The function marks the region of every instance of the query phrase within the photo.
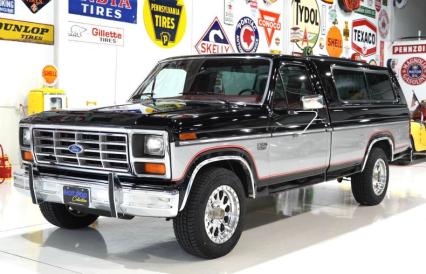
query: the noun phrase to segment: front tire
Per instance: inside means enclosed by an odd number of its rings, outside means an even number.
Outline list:
[[[389,168],[387,156],[381,148],[373,148],[371,151],[363,172],[352,176],[351,180],[352,192],[356,201],[362,205],[372,206],[380,204],[384,198],[388,187],[389,177]]]
[[[210,168],[203,171],[197,176],[185,207],[173,221],[175,235],[179,244],[186,252],[199,257],[210,259],[221,257],[229,253],[236,245],[241,235],[243,229],[245,217],[245,192],[242,184],[239,178],[230,170],[223,168]]]
[[[91,214],[84,213],[63,204],[52,203],[48,202],[42,202],[39,206],[41,212],[45,219],[50,223],[56,226],[61,228],[72,229],[77,229],[86,227],[96,221],[99,216]]]

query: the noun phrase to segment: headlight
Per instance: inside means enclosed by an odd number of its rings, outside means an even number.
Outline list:
[[[145,154],[156,156],[164,156],[165,149],[163,136],[150,135],[146,135],[148,136],[145,136],[144,149]]]
[[[28,128],[22,128],[22,137],[21,141],[23,146],[30,146],[31,144],[31,138],[30,129]]]

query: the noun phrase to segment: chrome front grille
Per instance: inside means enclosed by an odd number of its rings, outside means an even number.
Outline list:
[[[112,171],[125,172],[130,170],[127,136],[125,133],[114,133],[91,131],[85,131],[61,129],[39,129],[35,128],[33,131],[33,147],[35,159],[38,163],[42,163],[96,169]],[[69,148],[72,145],[77,145],[82,148],[82,152],[78,153],[71,152]]]

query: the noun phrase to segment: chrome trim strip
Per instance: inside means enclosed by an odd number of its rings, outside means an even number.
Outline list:
[[[379,123],[364,125],[349,126],[343,127],[345,126],[339,127],[337,127],[331,128],[335,131],[340,131],[354,129],[370,127],[374,127],[388,125],[401,124],[403,123],[408,125],[407,121],[399,121],[397,122]]]
[[[252,194],[251,196],[253,199],[256,198],[256,193],[254,177],[251,169],[247,161],[243,158],[239,156],[219,156],[217,157],[216,157],[205,160],[196,166],[190,178],[183,200],[182,199],[182,204],[179,210],[180,212],[184,209],[197,173],[199,172],[201,168],[213,162],[223,161],[230,160],[234,160],[239,161],[244,164],[244,165],[247,169],[249,171],[251,183],[252,190]]]
[[[268,134],[264,134],[248,135],[231,137],[217,138],[204,139],[188,141],[179,141],[178,140],[177,145],[181,146],[190,145],[201,144],[217,142],[231,141],[240,140],[249,140],[254,139],[267,138],[271,137],[271,133],[266,133]]]
[[[205,139],[189,141],[182,141],[176,142],[177,145],[182,146],[201,144],[205,144],[219,142],[235,141],[242,140],[249,140],[265,138],[278,137],[292,135],[303,135],[317,133],[322,133],[326,132],[326,131],[325,127],[324,129],[318,129],[308,130],[304,133],[303,134],[303,130],[290,132],[276,133],[259,134],[255,135],[248,135],[232,137],[217,138]]]
[[[384,141],[382,140],[388,141],[391,147],[391,159],[389,159],[389,162],[393,162],[394,160],[394,145],[390,137],[380,137],[380,138],[374,139],[370,144],[364,159],[362,167],[361,172],[363,172],[370,154],[372,147],[373,149],[374,144],[380,141]]]
[[[274,133],[273,132],[272,137],[290,136],[294,135],[297,136],[301,136],[309,134],[322,133],[323,133],[327,132],[325,128],[325,127],[322,129],[316,129],[308,130],[304,132],[304,130],[290,132]]]

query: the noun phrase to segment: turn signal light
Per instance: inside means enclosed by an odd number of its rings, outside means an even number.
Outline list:
[[[23,151],[22,156],[23,160],[28,161],[33,161],[33,156],[32,152],[28,151]]]
[[[180,133],[179,136],[179,140],[183,141],[188,140],[196,140],[197,138],[197,136],[195,132],[191,132],[187,133]]]
[[[148,174],[165,175],[166,173],[166,169],[165,164],[161,163],[145,163],[144,167],[144,171],[147,175]]]

